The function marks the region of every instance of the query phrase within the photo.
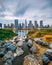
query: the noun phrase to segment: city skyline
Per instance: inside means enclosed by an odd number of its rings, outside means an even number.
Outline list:
[[[2,1],[4,0],[0,0],[0,23],[5,23],[6,22],[7,23],[14,22],[15,19],[20,19],[18,20],[23,19],[24,20],[25,19],[34,21],[35,20],[39,20],[37,21],[43,20],[44,22],[44,24],[50,24],[51,26],[52,22],[52,0],[25,0],[27,1],[23,0],[7,0],[9,1],[6,0]]]
[[[32,22],[32,20],[29,20],[28,24],[26,18],[24,22],[21,21],[20,23],[18,19],[16,19],[15,18],[14,23],[9,23],[11,24],[7,23],[9,24],[3,23],[5,24],[0,23],[0,27],[3,28],[16,28],[20,29],[27,28],[52,28],[52,25],[46,24],[48,25],[44,25],[44,21],[42,20],[39,21],[39,25],[38,22],[37,20],[36,20]]]
[[[48,26],[49,25],[51,27],[52,27],[52,23],[51,26],[50,24],[44,24],[44,22],[45,21],[41,20],[40,21],[34,20],[35,21],[29,20],[24,19],[26,20],[20,20],[20,21],[17,19],[16,18],[13,22],[10,22],[10,21],[6,23],[1,23],[0,24],[2,24],[2,28],[4,28],[4,24],[5,24],[7,28],[8,24],[10,28],[11,24],[14,24],[15,26],[15,21],[16,19],[16,27],[19,23],[19,25],[24,25],[25,28],[27,26],[31,23],[30,27],[31,26],[33,26],[31,25],[35,26],[35,28],[39,27]],[[5,22],[6,22],[6,21],[5,20]],[[18,22],[18,23],[17,24],[17,22]]]

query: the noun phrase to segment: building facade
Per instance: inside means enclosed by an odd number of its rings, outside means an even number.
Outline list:
[[[15,28],[19,28],[18,19],[16,19],[15,22]]]

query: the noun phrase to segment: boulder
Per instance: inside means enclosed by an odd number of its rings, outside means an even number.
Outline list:
[[[37,55],[33,54],[33,55],[30,54],[28,55],[24,58],[24,62],[23,65],[43,65],[43,63],[41,57]]]
[[[4,56],[3,58],[5,62],[7,59],[13,60],[14,57],[12,51],[8,51]]]
[[[32,54],[37,53],[37,47],[36,46],[32,46],[30,49],[30,51]]]
[[[42,57],[44,65],[47,64],[45,65],[49,65],[48,64],[50,61],[48,57],[44,54],[43,53]]]
[[[27,43],[27,45],[28,47],[32,47],[32,40],[30,38]]]
[[[22,55],[24,52],[21,48],[17,47],[16,52],[15,54],[14,52],[14,57]]]
[[[6,65],[12,65],[12,61],[9,59],[3,64]]]
[[[50,49],[52,49],[52,42],[49,46]]]
[[[23,46],[24,42],[23,44],[23,41],[20,41],[15,45],[19,47]]]

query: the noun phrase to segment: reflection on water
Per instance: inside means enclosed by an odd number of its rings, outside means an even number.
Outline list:
[[[15,32],[17,33],[19,37],[23,37],[27,35],[28,34],[28,30],[19,30]]]

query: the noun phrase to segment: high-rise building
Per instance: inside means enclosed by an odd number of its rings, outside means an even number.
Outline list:
[[[23,22],[22,24],[22,28],[25,28],[25,24]]]
[[[25,20],[25,28],[27,28],[27,20]]]
[[[2,23],[0,23],[0,28],[2,28]]]
[[[31,20],[30,19],[28,26],[28,28],[33,28],[33,25]]]
[[[34,21],[34,28],[37,28],[38,26],[37,21]]]
[[[18,28],[19,27],[18,20],[17,18],[15,21],[15,28]]]
[[[14,28],[14,24],[12,22],[11,24],[11,28]]]
[[[18,25],[18,29],[21,29],[22,27],[20,22]]]
[[[7,27],[10,28],[10,25],[8,23]]]
[[[40,23],[40,28],[44,27],[43,26],[43,20],[41,20]]]
[[[4,28],[6,28],[6,24],[4,24]]]

